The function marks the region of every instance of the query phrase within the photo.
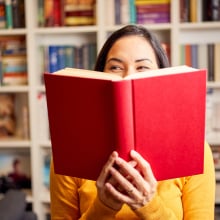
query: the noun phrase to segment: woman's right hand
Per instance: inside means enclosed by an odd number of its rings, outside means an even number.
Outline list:
[[[110,169],[115,165],[115,161],[118,156],[118,153],[114,151],[110,156],[107,162],[104,166],[96,182],[96,184],[98,192],[98,196],[102,203],[112,209],[118,211],[120,210],[123,204],[123,203],[118,200],[111,194],[106,186],[106,182],[110,182],[112,185],[116,184],[116,183],[112,177],[111,178]]]

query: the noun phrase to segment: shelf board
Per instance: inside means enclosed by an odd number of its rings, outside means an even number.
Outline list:
[[[9,93],[14,92],[12,93],[17,92],[28,92],[29,90],[29,86],[27,85],[16,85],[14,86],[0,86],[0,93],[3,92],[7,92]]]
[[[45,92],[45,86],[44,85],[40,85],[36,87],[37,92]]]
[[[207,82],[207,87],[210,88],[220,89],[220,82]]]
[[[196,30],[194,29],[200,30],[198,29],[203,30],[201,29],[209,30],[213,29],[220,28],[220,22],[197,22],[193,23],[187,22],[189,23],[180,23],[180,29],[183,30]]]
[[[149,24],[145,25],[143,23],[143,27],[144,26],[148,29],[151,30],[160,30],[158,31],[167,30],[171,30],[171,24],[169,23],[166,23],[162,24]],[[118,29],[123,27],[124,26],[126,25],[110,25],[109,27],[109,25],[105,27],[106,31],[112,32],[113,31],[118,30]]]
[[[79,34],[80,33],[96,33],[98,29],[99,28],[95,25],[90,25],[92,26],[83,26],[65,27],[49,27],[45,28],[45,27],[40,28],[40,27],[35,29],[34,32],[37,34],[46,34],[44,35],[58,34],[75,33]]]
[[[45,140],[47,141],[40,141],[39,143],[40,147],[45,148],[51,148],[51,141],[49,140]]]
[[[27,34],[27,29],[25,28],[17,28],[17,29],[15,28],[13,29],[0,29],[0,34],[1,36],[5,36],[10,35],[10,36],[17,35],[23,35]]]
[[[17,138],[1,138],[0,141],[0,148],[9,148],[7,147],[14,148],[30,148],[30,144],[31,146],[30,140],[24,140]]]

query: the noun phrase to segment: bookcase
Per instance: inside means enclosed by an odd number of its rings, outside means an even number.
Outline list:
[[[0,139],[0,155],[2,150],[9,149],[13,151],[25,150],[28,154],[30,158],[30,167],[32,184],[31,191],[27,198],[32,205],[34,210],[38,215],[40,220],[46,219],[46,215],[49,211],[50,200],[48,186],[48,178],[44,179],[48,174],[48,169],[45,169],[45,162],[48,166],[48,156],[51,152],[51,145],[49,136],[45,105],[44,86],[42,82],[42,55],[40,51],[40,46],[59,45],[69,45],[80,46],[86,43],[96,43],[96,50],[99,51],[108,35],[113,31],[121,27],[121,24],[106,24],[107,14],[110,9],[105,5],[110,1],[96,0],[96,25],[87,25],[67,27],[38,27],[38,9],[40,0],[35,0],[31,1],[25,0],[25,28],[0,29],[0,36],[25,36],[26,40],[28,83],[27,85],[4,86],[0,85],[0,94],[5,93],[15,94],[16,101],[16,115],[18,119],[18,127],[22,134],[17,136],[20,138]],[[171,64],[175,66],[180,64],[181,55],[180,50],[180,45],[185,44],[199,44],[220,43],[220,21],[210,22],[190,22],[180,23],[180,2],[172,0],[170,7],[170,23],[143,24],[149,29],[155,32],[162,41],[170,44],[170,54]],[[216,160],[216,168],[218,171],[218,163],[220,152],[220,136],[219,125],[216,125],[216,129],[207,136],[207,140],[213,148],[213,152]],[[207,82],[209,93],[207,93],[208,101],[215,99],[214,104],[220,106],[220,81]],[[219,110],[213,111],[211,101],[210,107],[207,114],[212,122],[216,121],[213,117],[213,115],[219,119]],[[216,197],[216,204],[220,203],[220,192]]]

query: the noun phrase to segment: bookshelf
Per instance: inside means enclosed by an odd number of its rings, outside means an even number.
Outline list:
[[[25,11],[26,25],[24,28],[4,29],[0,29],[0,36],[19,36],[21,35],[26,37],[27,57],[28,81],[28,85],[8,86],[4,86],[0,85],[0,93],[12,93],[19,97],[19,101],[17,108],[21,108],[21,103],[26,103],[29,115],[28,119],[29,133],[28,137],[4,139],[0,139],[0,150],[5,148],[15,150],[19,148],[25,149],[30,153],[32,185],[31,195],[27,196],[32,203],[34,211],[38,214],[40,220],[46,219],[46,213],[48,213],[50,201],[48,189],[43,185],[43,159],[46,154],[51,152],[51,144],[48,135],[40,135],[40,130],[45,129],[45,124],[43,129],[39,117],[39,113],[42,109],[38,99],[45,91],[42,81],[41,74],[41,68],[39,48],[41,45],[47,46],[51,44],[61,45],[64,43],[79,46],[88,42],[95,42],[97,45],[97,51],[99,51],[109,33],[123,26],[121,25],[106,25],[106,1],[100,0],[96,0],[96,25],[65,27],[38,27],[38,0],[29,1],[25,0]],[[147,28],[155,32],[161,40],[170,44],[171,65],[180,65],[180,45],[188,43],[202,43],[206,44],[211,43],[220,43],[220,21],[216,22],[208,22],[180,23],[179,1],[171,1],[170,12],[170,23],[144,24]],[[220,148],[220,134],[218,130],[211,138],[206,140],[213,146]],[[220,97],[220,82],[208,82],[207,87],[216,93],[216,97]],[[220,197],[217,195],[216,203],[220,203]],[[19,117],[21,113],[17,113]]]

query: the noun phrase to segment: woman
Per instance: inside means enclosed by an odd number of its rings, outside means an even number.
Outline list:
[[[204,174],[181,178],[159,181],[156,180],[149,164],[143,159],[141,155],[134,151],[130,153],[132,160],[127,162],[118,156],[117,152],[112,153],[102,170],[99,177],[96,182],[88,180],[58,175],[54,173],[53,164],[51,162],[51,174],[50,179],[51,189],[51,215],[52,219],[110,219],[141,219],[154,220],[158,219],[169,220],[178,220],[182,219],[193,220],[204,219],[209,220],[214,219],[214,198],[215,181],[213,159],[209,146],[205,143],[205,155]],[[106,42],[99,55],[94,69],[98,71],[103,71],[124,76],[137,72],[147,71],[148,70],[168,67],[169,63],[166,54],[155,36],[143,27],[134,25],[128,25],[112,34]]]

